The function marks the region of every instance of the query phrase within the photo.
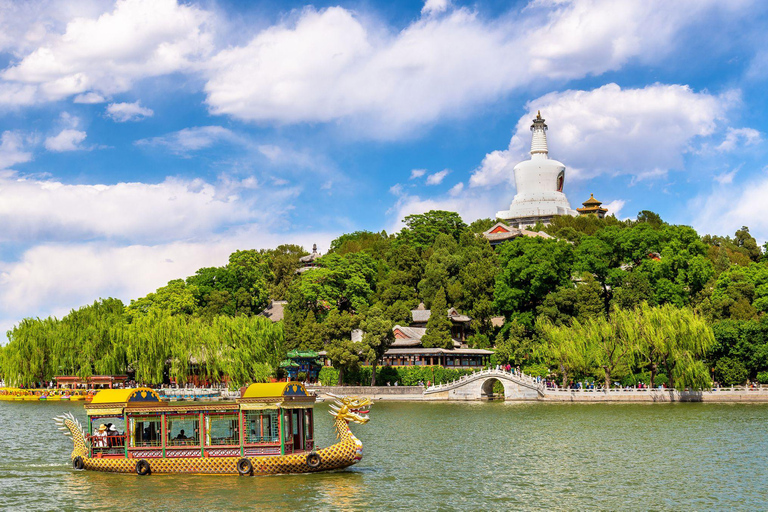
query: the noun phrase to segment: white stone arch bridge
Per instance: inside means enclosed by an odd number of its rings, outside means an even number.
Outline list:
[[[446,400],[481,400],[490,398],[493,393],[493,387],[496,381],[500,382],[504,388],[504,400],[538,400],[543,397],[545,389],[544,384],[536,381],[536,379],[523,373],[512,371],[508,372],[500,369],[486,369],[462,377],[451,382],[427,388],[423,393],[425,399]]]

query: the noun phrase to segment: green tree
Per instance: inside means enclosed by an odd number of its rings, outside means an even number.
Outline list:
[[[432,247],[432,252],[427,261],[423,279],[419,282],[418,287],[421,299],[429,307],[439,288],[447,290],[456,282],[460,269],[460,257],[458,253],[458,243],[450,236],[446,234],[439,234]],[[452,301],[458,297],[451,297]]]
[[[724,385],[729,386],[744,384],[748,376],[748,372],[745,366],[740,361],[727,357],[725,357],[718,360],[715,366],[715,376],[718,381]]]
[[[494,294],[494,303],[496,310],[505,315],[506,319],[519,318],[526,326],[532,326],[534,312],[543,302],[547,295],[570,281],[573,262],[573,248],[566,242],[535,238],[522,237],[503,244],[499,253],[500,271],[496,278]]]
[[[271,278],[268,283],[268,287],[269,297],[275,300],[286,300],[289,287],[296,275],[296,270],[301,266],[299,259],[309,253],[303,248],[297,245],[289,244],[282,244],[274,249],[264,251],[267,256],[267,263],[271,274]]]
[[[451,335],[451,322],[446,315],[447,307],[444,288],[439,288],[432,303],[431,314],[426,327],[426,331],[421,340],[424,347],[429,348],[435,347],[449,349],[453,348],[453,343]]]
[[[542,335],[543,343],[540,347],[538,355],[542,358],[558,365],[562,378],[562,386],[567,386],[571,377],[580,371],[584,371],[588,368],[586,339],[581,337],[566,326],[556,326],[546,319],[542,318],[537,321],[536,328]]]
[[[660,367],[664,368],[671,387],[701,389],[710,386],[709,373],[702,360],[715,348],[716,344],[712,328],[689,308],[678,308],[670,304],[654,307],[644,304],[633,310],[621,310],[627,337],[637,346],[637,352],[640,363],[648,367],[651,374],[651,385],[653,386],[656,373]]]
[[[441,233],[451,236],[455,241],[459,240],[461,234],[467,227],[457,213],[438,210],[432,210],[423,214],[408,215],[403,221],[406,227],[401,230],[397,237],[397,241],[411,246],[421,253],[430,248]]]
[[[611,247],[604,241],[595,237],[584,237],[575,250],[575,258],[574,269],[578,271],[590,273],[601,287],[601,297],[603,301],[604,311],[607,315],[610,311],[610,302],[612,298],[610,283],[610,279],[612,276],[612,269],[616,267],[615,257]]]
[[[394,341],[394,335],[392,330],[393,324],[385,315],[384,311],[375,306],[367,311],[364,318],[361,323],[361,328],[364,332],[361,351],[363,358],[369,362],[372,367],[371,376],[371,386],[376,386],[376,368],[379,362]]]
[[[198,313],[198,304],[196,298],[198,291],[194,285],[188,286],[183,279],[177,279],[169,282],[166,286],[158,288],[156,292],[148,294],[144,297],[131,301],[131,304],[125,309],[130,319],[134,319],[138,316],[152,313],[153,312],[167,312],[172,315],[183,314],[191,315]]]
[[[327,346],[327,357],[332,362],[333,366],[339,370],[339,375],[337,385],[341,386],[343,383],[345,372],[353,371],[359,367],[360,357],[360,344],[352,342],[348,337],[347,339],[333,339]]]
[[[741,229],[736,231],[735,234],[734,241],[737,247],[742,248],[748,255],[752,261],[759,261],[762,255],[762,251],[758,245],[756,239],[752,237],[747,226],[743,226]]]

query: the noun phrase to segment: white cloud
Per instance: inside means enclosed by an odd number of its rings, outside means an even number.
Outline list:
[[[139,121],[154,115],[153,110],[140,106],[140,100],[132,103],[122,102],[124,103],[112,103],[107,106],[106,111],[107,115],[115,121],[118,122]]]
[[[582,77],[618,69],[633,58],[648,62],[659,61],[674,48],[673,39],[685,28],[694,23],[716,30],[719,16],[726,11],[741,15],[750,13],[749,2],[686,1],[628,0],[618,3],[608,0],[539,0],[517,14],[488,20],[465,8],[449,8],[444,15],[423,17],[396,33],[338,6],[318,11],[309,7],[258,33],[247,45],[227,48],[211,59],[205,91],[210,112],[253,121],[270,121],[282,123],[325,122],[347,119],[363,135],[390,137],[446,116],[463,116],[471,107],[498,99],[509,92],[534,83]]]
[[[621,212],[626,203],[626,200],[617,199],[604,204],[601,206],[608,209],[607,215],[613,215],[620,219]]]
[[[147,139],[141,139],[135,143],[139,145],[150,146],[160,146],[165,147],[175,153],[181,154],[208,148],[213,146],[221,142],[236,142],[241,139],[231,131],[220,126],[204,126],[187,128],[158,137]]]
[[[293,243],[307,247],[314,242],[325,248],[339,235],[334,233],[292,231],[288,233],[274,234],[260,224],[216,235],[211,235],[200,241],[181,241],[152,245],[139,245],[121,246],[107,243],[63,244],[42,244],[25,251],[17,262],[0,262],[0,309],[7,318],[0,318],[0,325],[7,327],[22,317],[47,315],[90,303],[98,297],[117,297],[126,302],[152,291],[173,279],[184,278],[202,267],[225,265],[230,253],[238,249],[274,247],[282,243]]]
[[[74,103],[87,104],[96,104],[105,102],[106,100],[102,95],[92,92],[81,94],[76,96],[73,100]]]
[[[722,185],[732,184],[734,178],[738,172],[740,168],[737,168],[730,171],[721,173],[717,175],[715,175],[714,180]]]
[[[309,169],[322,169],[326,164],[325,159],[319,154],[313,153],[307,150],[299,150],[272,144],[263,144],[256,147],[257,151],[266,158],[273,165],[288,167],[295,167]]]
[[[460,182],[455,185],[449,190],[449,194],[452,198],[457,196],[463,191],[464,187],[464,183]]]
[[[26,150],[25,138],[20,132],[14,131],[4,131],[0,137],[0,170],[6,169],[16,164],[27,162],[32,160],[32,153]]]
[[[282,212],[297,192],[290,188],[246,194],[243,189],[251,190],[256,184],[252,181],[222,181],[215,185],[199,179],[187,180],[169,178],[158,184],[136,183],[119,183],[112,185],[72,185],[53,180],[34,180],[22,178],[0,178],[0,242],[61,241],[87,240],[101,238],[142,243],[184,239],[201,236],[240,223],[254,222]]]
[[[388,232],[396,232],[403,228],[402,220],[408,215],[425,213],[431,210],[440,210],[453,211],[459,213],[463,220],[468,223],[480,218],[494,218],[500,205],[509,204],[513,194],[505,187],[499,187],[492,189],[462,188],[458,191],[458,185],[452,188],[447,195],[427,198],[416,195],[401,194],[391,209],[387,212],[391,220]]]
[[[550,93],[529,102],[526,107],[530,112],[520,118],[508,149],[488,153],[469,181],[472,187],[490,187],[502,183],[514,183],[512,169],[516,163],[527,158],[531,140],[530,125],[536,111],[540,109],[550,129],[547,133],[550,157],[564,162],[567,168],[579,169],[578,173],[567,170],[565,175],[582,179],[602,174],[631,174],[640,179],[664,175],[669,169],[682,169],[684,156],[698,139],[714,135],[725,120],[725,114],[738,103],[738,95],[733,91],[718,96],[703,92],[698,93],[683,85],[654,84],[640,89],[621,89],[617,84],[608,84],[591,91],[572,90]]]
[[[450,172],[448,169],[444,169],[444,170],[434,173],[428,176],[426,182],[427,185],[436,185],[441,184],[444,179]]]
[[[729,183],[713,187],[711,193],[694,198],[689,204],[689,211],[694,212],[692,224],[700,234],[731,234],[743,226],[748,226],[752,235],[761,243],[768,240],[768,201],[764,198],[768,197],[768,167],[762,172],[738,185]]]
[[[44,145],[49,151],[58,152],[65,152],[85,149],[80,144],[85,140],[87,135],[86,132],[73,129],[63,129],[58,135],[46,138]]]
[[[4,70],[0,77],[16,89],[0,90],[0,103],[10,104],[11,94],[26,104],[62,99],[72,95],[94,92],[100,95],[109,95],[128,90],[137,79],[189,70],[212,50],[212,37],[209,30],[210,14],[196,6],[180,4],[175,0],[117,0],[111,12],[100,12],[84,2],[80,9],[73,9],[60,15],[68,20],[65,27],[52,26],[55,33],[49,32],[45,24],[39,25],[38,36],[32,34],[25,44],[17,45],[15,49],[24,55],[21,60]],[[27,21],[30,31],[40,22]],[[43,8],[38,15],[44,18]]]
[[[389,188],[389,192],[393,195],[395,196],[399,196],[403,194],[404,193],[404,189],[402,184],[398,183]]]
[[[422,9],[421,12],[424,15],[428,15],[437,14],[443,12],[447,10],[449,5],[449,0],[426,0]]]
[[[729,127],[726,134],[725,138],[721,144],[716,147],[717,151],[726,152],[732,151],[741,145],[746,146],[757,144],[761,141],[761,135],[759,131],[751,128],[735,128]]]
[[[410,179],[414,179],[422,177],[426,172],[426,169],[413,169],[410,174]]]

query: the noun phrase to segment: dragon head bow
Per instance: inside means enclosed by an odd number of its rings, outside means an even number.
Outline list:
[[[370,419],[367,415],[372,405],[371,399],[365,397],[343,396],[339,396],[329,393],[335,400],[334,404],[330,406],[330,414],[336,418],[348,422],[352,421],[356,423],[363,424],[367,423]]]

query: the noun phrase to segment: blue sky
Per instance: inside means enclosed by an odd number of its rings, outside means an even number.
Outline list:
[[[231,250],[293,243],[325,249],[337,235],[358,229],[397,231],[403,216],[436,208],[459,211],[467,222],[507,208],[515,192],[512,167],[528,155],[531,117],[540,109],[549,126],[550,156],[567,165],[565,190],[574,208],[593,193],[622,219],[649,208],[671,222],[692,225],[702,233],[730,234],[745,224],[761,242],[768,239],[767,85],[768,67],[767,3],[754,0],[625,1],[587,0],[372,2],[333,3],[145,0],[69,0],[18,2],[0,0],[0,330],[26,316],[58,315],[100,297],[113,296],[128,301],[201,267],[224,264]]]

